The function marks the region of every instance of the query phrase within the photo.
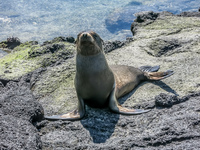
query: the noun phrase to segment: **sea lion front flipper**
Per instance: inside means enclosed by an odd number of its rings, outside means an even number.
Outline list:
[[[115,89],[114,87],[110,95],[109,100],[109,108],[114,112],[127,115],[133,115],[145,113],[149,111],[151,110],[136,109],[130,109],[123,107],[119,104],[118,103],[118,102],[115,95]]]
[[[45,115],[45,119],[50,120],[68,120],[72,121],[73,120],[77,120],[81,119],[80,115],[81,116],[77,109],[69,113],[60,115],[46,116]]]
[[[51,121],[56,120],[67,120],[71,121],[78,120],[84,117],[85,113],[85,106],[84,102],[82,98],[77,98],[79,99],[78,104],[78,108],[71,112],[65,114],[59,115],[47,116],[43,117],[48,120],[53,120]]]

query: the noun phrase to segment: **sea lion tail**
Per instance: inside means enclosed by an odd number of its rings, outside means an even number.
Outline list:
[[[143,66],[139,68],[140,70],[144,72],[144,74],[148,81],[149,80],[161,80],[166,78],[174,74],[175,73],[171,70],[169,70],[165,72],[157,72],[160,68],[160,66],[152,66],[154,67],[150,66]]]

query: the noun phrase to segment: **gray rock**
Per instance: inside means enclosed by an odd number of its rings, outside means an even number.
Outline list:
[[[11,115],[17,118],[20,118],[27,121],[34,122],[42,119],[44,114],[44,112],[42,106],[37,102],[32,93],[27,85],[23,85],[23,84],[10,81],[7,84],[0,92],[0,107],[2,114],[7,115]]]
[[[21,82],[18,82],[8,81],[5,85],[1,84],[0,91],[0,132],[1,130],[0,139],[1,139],[0,144],[0,149],[18,149],[28,149],[32,150],[41,149],[42,145],[42,144],[38,131],[33,125],[32,123],[39,121],[43,118],[44,112],[42,106],[37,102],[29,88],[30,88],[29,83],[29,75],[22,77],[20,81]]]
[[[0,113],[0,132],[1,130],[0,139],[0,149],[3,150],[9,150],[13,149],[18,150],[24,149],[33,150],[38,150],[42,148],[42,143],[39,135],[37,130],[29,121],[25,120],[22,118],[18,118],[11,115],[7,115]]]
[[[145,12],[141,12],[134,14],[136,17],[137,18],[133,21],[140,23],[149,21],[147,22],[150,22],[156,20],[159,15],[159,13],[156,13],[152,11],[143,11]]]
[[[156,107],[149,113],[136,116],[125,116],[112,113],[107,109],[99,109],[87,108],[87,114],[83,120],[74,122],[65,121],[45,122],[45,126],[39,127],[42,135],[41,138],[43,142],[43,149],[132,149],[170,149],[170,148],[177,149],[196,149],[200,148],[200,143],[198,142],[200,139],[200,130],[198,127],[200,124],[200,116],[199,112],[200,106],[200,93],[195,93],[195,94],[188,96],[187,95],[188,99],[183,103],[183,101],[178,104],[173,103],[170,108],[160,107]],[[165,95],[169,101],[174,101],[174,97],[169,95]],[[157,97],[156,99],[151,102],[156,101]]]
[[[2,42],[0,42],[0,48],[8,49],[11,50],[20,45],[21,43],[19,38],[17,37],[11,37],[7,38],[7,40]]]
[[[200,12],[183,12],[179,14],[176,16],[189,17],[200,17]]]
[[[156,13],[152,11],[143,11],[145,12],[140,12],[135,14],[136,18],[132,24],[131,25],[131,31],[134,36],[137,30],[138,26],[141,26],[141,22],[143,25],[147,25],[155,21],[159,15],[159,13]],[[165,13],[162,13],[162,15],[165,15]]]
[[[126,42],[120,41],[104,41],[104,45],[103,43],[104,47],[105,54],[106,53],[110,52],[118,48],[120,48],[125,45]]]
[[[179,42],[177,39],[173,39],[169,38],[171,39],[155,39],[149,46],[149,47],[151,50],[152,51],[148,51],[147,50],[148,54],[158,57],[159,57],[163,55],[168,55],[174,52],[175,50],[176,49],[182,46],[183,43]]]

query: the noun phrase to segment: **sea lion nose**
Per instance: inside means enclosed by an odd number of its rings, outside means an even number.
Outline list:
[[[87,33],[88,32],[84,32],[83,34],[82,32],[82,36],[85,38],[88,36]]]

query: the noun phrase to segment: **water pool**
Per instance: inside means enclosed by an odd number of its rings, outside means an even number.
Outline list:
[[[29,0],[0,0],[0,41],[5,40],[10,36],[15,36],[20,38],[22,42],[29,40],[36,40],[40,42],[46,41],[51,39],[57,36],[71,36],[75,37],[80,31],[89,30],[93,30],[97,32],[105,40],[125,40],[126,37],[132,36],[130,30],[130,26],[134,19],[134,13],[141,11],[145,11],[150,10],[158,12],[159,11],[169,11],[175,13],[179,13],[183,11],[197,11],[198,7],[200,7],[200,0],[162,0],[162,3],[155,0],[139,0],[135,1],[131,0],[66,0],[43,0],[39,1]],[[121,21],[119,24],[119,20]]]

